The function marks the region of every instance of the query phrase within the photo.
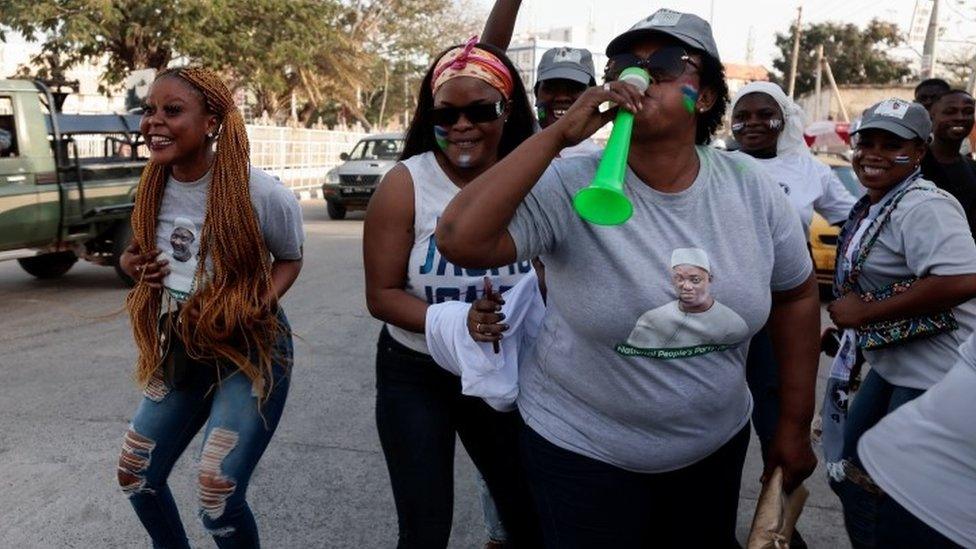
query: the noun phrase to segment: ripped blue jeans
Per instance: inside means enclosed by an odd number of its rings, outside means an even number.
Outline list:
[[[152,380],[124,438],[118,468],[119,483],[156,548],[189,548],[188,540],[167,480],[175,463],[199,430],[206,424],[198,469],[198,515],[219,548],[259,548],[259,539],[255,521],[245,497],[250,478],[277,426],[287,397],[293,352],[291,333],[283,313],[279,312],[279,320],[286,330],[276,343],[272,393],[259,410],[255,390],[248,378],[234,368],[192,367],[180,389],[171,389],[159,377]]]

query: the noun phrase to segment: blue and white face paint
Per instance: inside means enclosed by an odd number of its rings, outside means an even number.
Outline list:
[[[770,119],[764,122],[769,129],[776,131],[780,130],[783,126],[783,119]],[[745,128],[745,122],[736,122],[731,125],[731,130],[734,134],[741,133]]]
[[[439,148],[446,153],[450,143],[447,138],[449,132],[448,128],[441,126],[435,125],[434,130],[435,140]],[[464,168],[470,167],[472,163],[472,154],[463,152],[459,154],[457,163],[459,167]]]
[[[447,128],[441,126],[435,125],[434,130],[435,141],[442,151],[446,151],[449,144],[447,140],[448,130]]]
[[[912,163],[912,158],[908,155],[898,155],[892,160],[896,164],[901,164],[903,165]]]

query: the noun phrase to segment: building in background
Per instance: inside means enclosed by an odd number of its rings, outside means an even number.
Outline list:
[[[864,109],[885,99],[898,98],[909,101],[913,100],[915,83],[905,84],[870,85],[871,84],[843,85],[837,87],[851,121],[859,118]],[[822,90],[819,99],[820,104],[818,110],[816,92],[809,92],[798,97],[796,101],[806,113],[810,122],[815,122],[815,113],[821,113],[819,119],[828,120],[842,121],[843,117],[839,102],[829,88],[825,86]]]
[[[757,81],[770,81],[770,72],[761,65],[749,64],[723,63],[725,70],[726,79],[729,90],[730,97],[734,96],[742,87],[749,83]]]
[[[121,88],[106,94],[99,91],[103,65],[85,62],[66,71],[66,78],[70,81],[77,81],[79,87],[76,93],[71,94],[66,100],[62,110],[66,113],[88,114],[125,111],[125,90]],[[40,43],[24,41],[22,37],[11,34],[6,42],[0,42],[0,78],[12,78],[20,66],[29,64],[31,57],[40,51]]]
[[[530,97],[534,101],[533,89],[536,81],[538,64],[543,54],[550,49],[564,47],[581,48],[589,50],[593,56],[594,66],[598,82],[602,82],[602,75],[607,59],[603,48],[598,48],[592,45],[592,29],[588,26],[557,27],[544,31],[527,33],[516,37],[507,52],[516,67]]]

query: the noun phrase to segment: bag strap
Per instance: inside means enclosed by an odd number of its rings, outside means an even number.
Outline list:
[[[857,257],[843,283],[843,290],[847,292],[857,289],[857,283],[867,258],[880,236],[882,230],[889,221],[894,211],[905,195],[912,191],[921,191],[940,192],[938,189],[918,186],[913,181],[885,203],[879,215],[872,221],[865,234],[857,251]]]

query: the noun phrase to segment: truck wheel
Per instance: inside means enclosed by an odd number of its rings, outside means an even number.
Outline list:
[[[117,275],[123,282],[126,286],[131,288],[135,286],[135,280],[128,276],[121,268],[119,262],[121,255],[132,238],[132,229],[129,221],[126,220],[119,223],[112,236],[112,254],[111,263]]]
[[[45,254],[27,258],[18,259],[18,262],[25,271],[34,276],[41,279],[47,279],[60,277],[68,271],[78,260],[77,256],[70,251]]]
[[[331,202],[327,202],[327,211],[330,219],[337,220],[341,220],[345,218],[347,211],[345,206],[336,203],[329,201]]]

